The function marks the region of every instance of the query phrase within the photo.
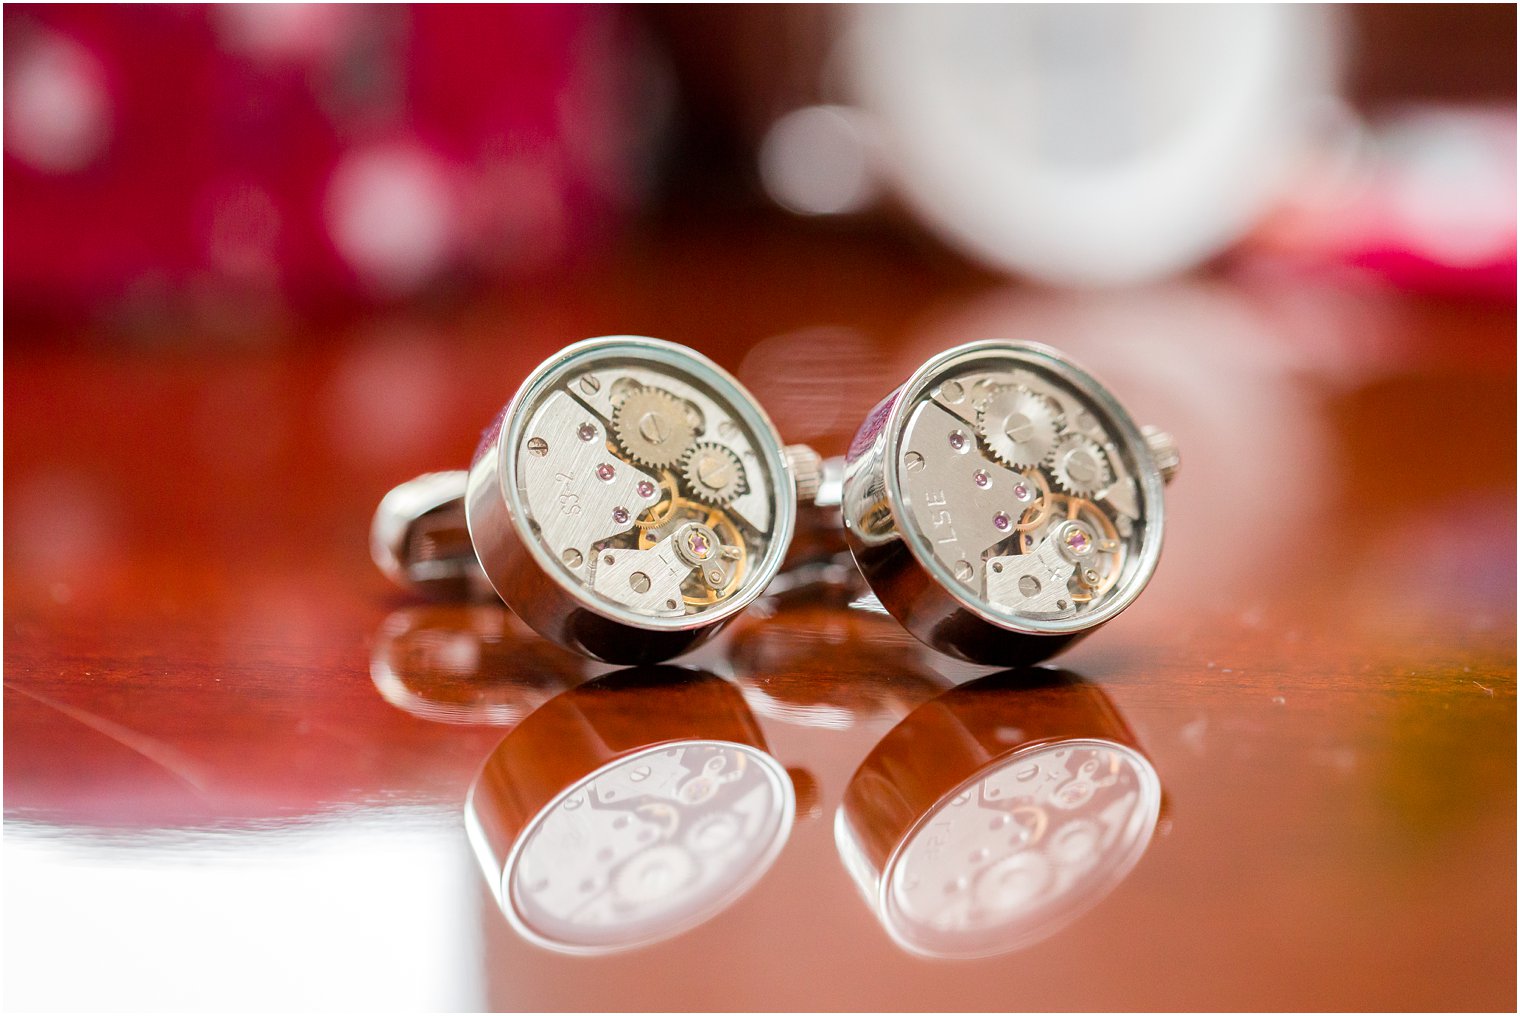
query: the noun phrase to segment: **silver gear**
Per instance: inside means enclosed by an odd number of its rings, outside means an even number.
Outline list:
[[[747,476],[739,457],[731,450],[723,445],[711,442],[700,442],[689,449],[682,461],[684,477],[688,488],[697,499],[719,506],[725,505],[748,491]]]
[[[1046,464],[1051,476],[1060,487],[1070,494],[1084,498],[1089,497],[1109,484],[1111,473],[1103,451],[1096,443],[1079,433],[1069,432],[1061,437],[1050,454]]]
[[[979,408],[977,430],[987,448],[998,461],[1011,468],[1022,469],[1039,464],[1050,454],[1056,443],[1057,410],[1047,398],[1021,385],[1008,385],[995,388]]]
[[[658,388],[642,387],[629,392],[615,409],[612,421],[614,432],[621,447],[635,462],[655,468],[667,467],[677,463],[690,446],[695,434],[680,400],[670,393]]]

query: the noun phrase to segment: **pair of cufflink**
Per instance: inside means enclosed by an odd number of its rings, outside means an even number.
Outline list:
[[[976,341],[935,355],[869,413],[844,458],[825,461],[806,445],[787,446],[758,402],[734,377],[694,350],[659,339],[614,335],[566,346],[533,370],[484,434],[468,470],[423,475],[384,496],[371,525],[371,553],[381,570],[400,585],[444,597],[493,591],[536,632],[563,647],[612,663],[648,663],[671,659],[707,641],[765,591],[787,561],[802,504],[816,526],[837,506],[846,543],[861,574],[884,608],[923,643],[971,662],[1013,666],[1045,659],[1117,615],[1143,591],[1159,559],[1164,525],[1163,487],[1180,465],[1175,443],[1167,433],[1138,427],[1110,391],[1071,359],[1044,345],[1007,341]]]

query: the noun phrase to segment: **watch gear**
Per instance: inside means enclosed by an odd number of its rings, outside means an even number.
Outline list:
[[[705,549],[698,544],[687,548],[693,553],[699,553],[705,563],[700,567],[694,567],[683,586],[683,598],[687,605],[705,606],[726,598],[737,591],[747,568],[748,551],[738,524],[722,510],[689,499],[677,497],[666,522],[639,532],[638,547],[642,550],[652,549],[670,536],[692,536],[698,534],[712,542]],[[682,553],[682,564],[689,564],[690,557]]]
[[[1022,554],[1032,554],[1047,537],[1060,535],[1063,524],[1074,527],[1067,535],[1080,532],[1081,539],[1073,538],[1068,544],[1070,550],[1083,552],[1069,556],[1075,565],[1070,587],[1073,602],[1086,603],[1101,595],[1114,585],[1121,573],[1124,557],[1122,538],[1113,522],[1099,506],[1091,501],[1067,495],[1053,494],[1047,500],[1045,516],[1040,522],[1020,534],[1018,550]],[[1027,519],[1040,509],[1035,509],[1025,515]]]
[[[694,439],[694,430],[680,400],[665,390],[651,387],[640,387],[629,392],[614,410],[612,425],[620,446],[635,462],[657,468],[670,466],[679,461]]]
[[[1107,461],[1100,447],[1090,439],[1073,432],[1065,435],[1057,442],[1048,459],[1048,468],[1053,479],[1067,493],[1086,498],[1109,485],[1111,475]]]
[[[1012,468],[1021,469],[1041,463],[1056,445],[1056,423],[1058,414],[1050,400],[1022,385],[1008,385],[995,388],[979,409],[977,429],[987,448],[996,460]]]
[[[709,442],[702,442],[693,446],[683,459],[683,473],[688,488],[695,498],[717,505],[724,505],[747,492],[748,487],[746,474],[738,456],[730,449],[720,444]]]

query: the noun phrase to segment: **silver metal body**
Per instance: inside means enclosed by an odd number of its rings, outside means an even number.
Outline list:
[[[494,594],[473,552],[463,506],[469,473],[463,469],[424,474],[395,487],[383,497],[372,521],[370,540],[371,555],[380,571],[396,584],[438,599],[462,599]]]
[[[429,474],[396,488],[383,500],[372,527],[371,550],[380,569],[400,584],[449,598],[488,585],[536,632],[565,647],[609,662],[644,663],[669,659],[706,641],[764,590],[783,562],[796,522],[796,487],[792,463],[808,457],[787,453],[773,424],[743,386],[717,365],[686,347],[646,337],[614,336],[581,341],[560,351],[531,373],[481,441],[468,472]]]
[[[933,358],[875,408],[856,436],[846,460],[842,506],[847,538],[860,570],[885,608],[917,638],[939,651],[978,663],[1015,665],[1047,658],[1117,615],[1141,592],[1157,565],[1164,521],[1162,465],[1173,473],[1178,463],[1175,444],[1163,435],[1147,438],[1103,385],[1055,350],[1029,342],[987,341],[958,346]]]

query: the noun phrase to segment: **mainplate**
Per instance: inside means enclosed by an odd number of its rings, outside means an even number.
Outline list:
[[[943,573],[989,614],[1040,622],[1071,622],[1100,607],[1125,578],[1130,561],[1139,557],[1146,524],[1138,485],[1140,465],[1148,454],[1083,387],[1033,356],[992,353],[951,369],[922,390],[905,414],[896,464],[909,526]]]
[[[579,365],[550,380],[538,393],[517,444],[518,486],[533,536],[586,593],[619,610],[643,617],[676,619],[713,610],[739,595],[766,552],[777,510],[775,465],[762,453],[766,440],[747,423],[745,413],[704,380],[697,364],[689,372],[666,362],[621,356]]]

